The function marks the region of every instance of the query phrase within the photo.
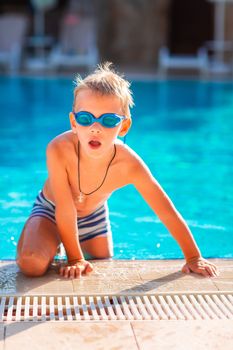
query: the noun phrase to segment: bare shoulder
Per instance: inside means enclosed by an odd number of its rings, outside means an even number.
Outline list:
[[[134,177],[141,171],[149,171],[148,167],[146,165],[143,160],[132,148],[125,144],[121,143],[117,143],[117,149],[119,153],[120,165],[125,171],[130,181],[128,182],[133,183],[134,181]]]
[[[130,167],[134,167],[143,162],[142,159],[132,148],[120,141],[116,143],[118,152],[119,152],[120,156],[124,162],[125,161]]]
[[[68,159],[73,152],[70,151],[74,151],[74,136],[72,132],[71,131],[67,131],[63,133],[58,135],[49,142],[46,149],[46,154],[47,156],[51,156],[56,155],[60,157],[60,161],[65,160],[63,161],[68,160]]]

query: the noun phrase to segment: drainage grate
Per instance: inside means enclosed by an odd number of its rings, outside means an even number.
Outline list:
[[[77,296],[73,295],[65,296],[0,296],[0,321],[76,321],[139,320],[172,320],[233,319],[233,294],[225,293],[190,294],[186,293],[174,294],[135,295],[83,296]]]

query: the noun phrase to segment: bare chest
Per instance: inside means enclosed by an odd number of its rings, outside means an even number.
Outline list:
[[[118,162],[109,167],[109,169],[103,168],[97,168],[93,167],[88,169],[84,167],[80,168],[80,173],[78,170],[78,165],[77,161],[73,161],[67,168],[68,175],[68,179],[74,203],[77,209],[78,215],[83,216],[87,215],[103,204],[115,190],[124,186],[128,184],[127,178],[123,171],[120,169],[120,165]]]

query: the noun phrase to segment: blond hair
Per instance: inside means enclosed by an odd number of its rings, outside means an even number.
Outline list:
[[[114,70],[111,62],[106,62],[103,64],[98,65],[94,72],[83,79],[79,74],[74,81],[75,84],[73,109],[76,102],[78,92],[84,89],[89,89],[97,93],[104,95],[110,95],[117,96],[121,100],[123,112],[128,118],[131,118],[130,109],[134,104],[132,95],[132,91],[130,89],[130,83],[121,75]]]

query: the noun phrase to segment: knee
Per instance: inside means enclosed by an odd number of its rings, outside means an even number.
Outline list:
[[[37,252],[29,251],[25,251],[18,255],[16,262],[22,272],[26,275],[32,277],[38,277],[44,275],[47,270],[48,267],[50,262],[49,258],[47,258],[41,254]]]

